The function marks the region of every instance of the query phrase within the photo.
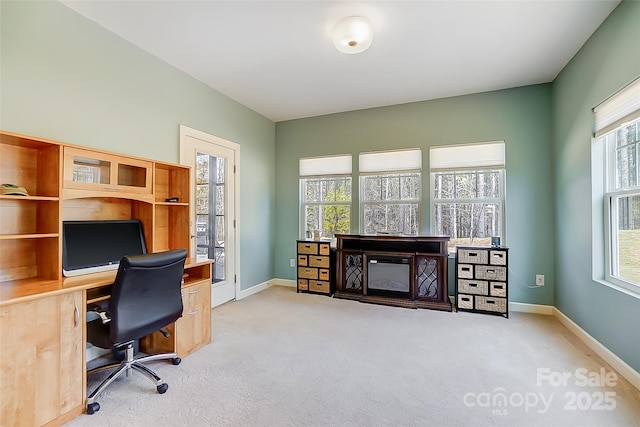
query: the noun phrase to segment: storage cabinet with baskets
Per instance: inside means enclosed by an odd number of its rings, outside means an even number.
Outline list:
[[[458,246],[456,258],[456,303],[458,311],[468,311],[502,315],[508,318],[508,248],[500,247],[462,247]]]
[[[332,277],[332,272],[334,268],[332,261],[332,253],[329,242],[299,240],[297,243],[297,292],[309,292],[330,295],[334,292],[334,287]]]

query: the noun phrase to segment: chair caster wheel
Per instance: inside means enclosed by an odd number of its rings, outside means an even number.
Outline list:
[[[91,415],[98,411],[99,411],[100,407],[99,403],[95,402],[94,403],[88,404],[86,409],[86,413],[89,415]]]
[[[179,365],[181,362],[181,358],[177,357],[176,358],[172,358],[171,361],[173,365]]]
[[[159,385],[158,384],[157,389],[158,393],[163,394],[167,391],[168,387],[168,384],[164,383]]]

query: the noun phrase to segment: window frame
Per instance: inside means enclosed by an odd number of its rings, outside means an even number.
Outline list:
[[[436,204],[457,204],[461,205],[468,204],[496,204],[499,206],[498,213],[500,216],[499,220],[500,228],[496,236],[501,237],[501,245],[506,245],[506,211],[505,207],[506,203],[506,167],[496,167],[484,168],[473,167],[469,168],[459,168],[444,170],[439,170],[430,172],[430,198],[431,228],[435,233],[437,220],[436,215]],[[499,173],[500,189],[500,197],[467,198],[436,198],[436,192],[435,185],[438,174],[461,173],[477,173],[484,171],[496,171]],[[449,253],[455,253],[456,244],[449,243]],[[475,246],[483,246],[485,245],[472,244]],[[472,245],[470,242],[463,245]],[[451,240],[456,237],[450,236]]]
[[[358,197],[359,219],[359,229],[362,234],[381,233],[416,235],[420,233],[422,205],[423,198],[422,193],[422,148],[408,148],[406,149],[399,149],[359,153]],[[407,233],[403,231],[387,230],[376,230],[368,233],[365,228],[365,207],[370,206],[384,206],[386,205],[417,205],[416,214],[416,223],[415,232]],[[365,200],[364,182],[367,178],[374,177],[383,178],[396,175],[400,180],[404,176],[417,174],[417,199]]]
[[[372,206],[397,205],[417,205],[416,218],[416,233],[408,233],[385,230],[377,230],[373,233],[388,233],[395,234],[397,233],[415,235],[419,234],[420,228],[420,222],[422,207],[422,173],[418,170],[404,170],[400,171],[386,171],[377,173],[373,172],[359,173],[359,189],[360,231],[364,234],[370,234],[365,229],[365,206]],[[383,179],[390,176],[397,176],[399,180],[404,176],[414,175],[417,174],[418,187],[417,191],[418,199],[403,199],[377,200],[365,200],[364,193],[364,182],[367,178],[374,177],[379,177]]]
[[[604,251],[605,257],[604,280],[634,293],[640,294],[640,282],[636,283],[625,279],[619,276],[619,263],[620,247],[618,237],[619,226],[618,219],[619,215],[618,206],[618,199],[633,196],[640,196],[640,180],[634,186],[623,188],[617,188],[616,183],[617,176],[616,145],[617,138],[616,133],[622,128],[634,123],[640,128],[640,117],[621,124],[596,138],[596,143],[601,143],[604,151],[604,192],[603,196],[604,220]],[[640,161],[640,152],[636,155]],[[640,141],[635,143],[640,145]]]
[[[477,203],[498,204],[500,230],[496,236],[501,238],[501,245],[505,246],[507,241],[506,212],[506,144],[504,140],[475,143],[437,146],[430,147],[430,157],[431,157],[429,174],[430,180],[429,204],[430,214],[430,228],[435,234],[437,225],[436,210],[436,205],[441,203],[454,204],[473,204]],[[495,170],[499,172],[500,197],[460,198],[436,199],[436,180],[438,174],[479,172]],[[466,159],[459,157],[448,160],[444,157],[440,157],[435,165],[433,151],[442,149],[456,151],[470,149],[473,154]],[[455,254],[456,246],[451,240],[448,248],[450,254]],[[452,235],[450,239],[456,239]],[[485,246],[475,244],[473,246]],[[443,166],[439,167],[441,161]]]
[[[353,180],[351,170],[352,155],[347,154],[305,158],[298,159],[301,166],[303,162],[316,161],[315,167],[311,167],[309,172],[299,170],[299,239],[308,240],[313,238],[312,233],[307,234],[306,225],[306,212],[308,206],[316,206],[320,207],[327,206],[346,206],[349,210],[349,228],[346,233],[351,231],[353,218]],[[310,202],[306,200],[306,180],[318,180],[316,179],[333,180],[348,180],[350,184],[351,188],[348,201],[312,201]],[[337,165],[339,163],[344,163],[346,160],[349,167]]]

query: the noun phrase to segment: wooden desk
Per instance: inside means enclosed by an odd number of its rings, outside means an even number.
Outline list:
[[[60,425],[83,413],[86,406],[86,305],[88,301],[107,298],[117,271],[46,281],[25,279],[0,283],[0,418],[3,426],[23,426]],[[167,328],[171,335],[168,340],[158,333],[141,340],[141,349],[146,352],[176,351],[181,358],[211,342],[211,260],[201,261],[190,259],[185,266],[186,277],[183,286],[183,317]]]

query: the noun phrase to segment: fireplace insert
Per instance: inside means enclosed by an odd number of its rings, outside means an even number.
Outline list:
[[[374,255],[367,255],[367,294],[405,298],[411,298],[411,284],[410,280],[412,260],[412,256]]]

